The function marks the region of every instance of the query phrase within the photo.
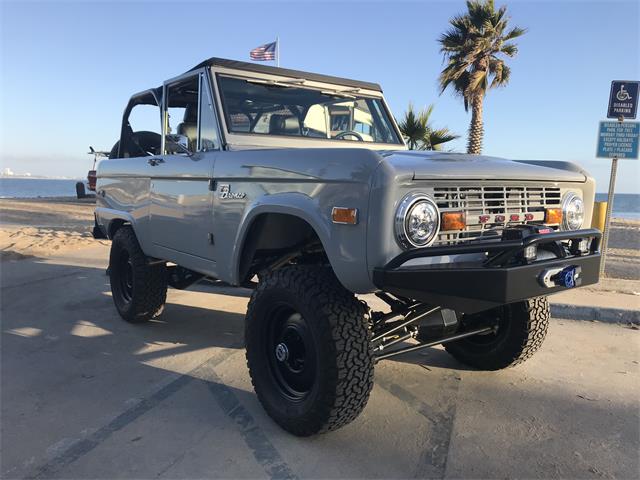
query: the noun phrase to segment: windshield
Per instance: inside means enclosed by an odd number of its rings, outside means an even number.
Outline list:
[[[293,83],[271,83],[260,80],[247,80],[225,76],[219,76],[219,83],[224,111],[228,128],[231,133],[241,133],[303,137],[361,142],[368,142],[396,144],[401,143],[394,129],[381,99],[363,96],[357,93],[357,89],[350,90],[348,94],[316,90],[302,87]]]

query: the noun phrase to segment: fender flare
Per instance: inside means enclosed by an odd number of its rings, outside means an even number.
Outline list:
[[[230,264],[232,283],[236,285],[239,281],[240,257],[245,245],[250,228],[258,217],[263,214],[272,213],[290,215],[306,222],[316,233],[329,259],[331,265],[340,280],[340,260],[339,253],[330,248],[331,244],[330,239],[332,225],[327,216],[323,214],[316,202],[306,195],[299,193],[274,194],[259,198],[247,206],[241,221],[235,240]]]
[[[99,225],[109,240],[113,240],[112,229],[114,222],[121,221],[124,223],[130,224],[138,238],[136,223],[132,215],[127,212],[103,207],[96,207],[95,211],[95,215]]]

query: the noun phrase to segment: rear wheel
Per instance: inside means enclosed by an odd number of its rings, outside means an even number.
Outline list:
[[[284,429],[296,435],[305,436],[336,429],[352,421],[364,409],[373,385],[373,358],[370,343],[371,336],[365,316],[365,306],[340,284],[329,268],[294,266],[273,271],[263,277],[253,294],[247,310],[245,333],[247,361],[254,389],[266,412]]]
[[[481,325],[493,325],[497,327],[494,332],[478,335],[454,342],[445,344],[445,350],[462,363],[483,370],[497,370],[514,366],[523,362],[532,356],[541,346],[547,333],[550,315],[549,305],[546,297],[539,297],[507,305],[481,313],[463,317],[462,324],[467,327]]]
[[[149,265],[149,259],[142,251],[131,227],[123,226],[116,233],[113,239],[110,253],[109,272],[113,300],[119,313],[124,320],[133,323],[145,322],[161,314],[166,299],[167,285],[167,269],[164,263]]]

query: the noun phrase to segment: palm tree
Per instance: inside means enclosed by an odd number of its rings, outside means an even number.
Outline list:
[[[452,133],[447,128],[433,129],[429,122],[434,106],[430,104],[427,108],[416,113],[412,104],[410,103],[404,117],[399,124],[400,131],[406,139],[409,149],[414,150],[439,150],[442,144],[460,137]]]
[[[490,88],[507,85],[510,77],[510,70],[503,60],[502,55],[513,57],[517,54],[517,46],[511,41],[525,33],[524,29],[516,27],[507,29],[509,19],[506,15],[506,7],[502,6],[496,12],[493,0],[467,0],[467,13],[453,17],[450,21],[451,28],[438,39],[447,65],[440,74],[439,81],[442,94],[449,86],[463,98],[465,110],[472,109],[472,115],[469,131],[467,152],[480,155],[482,149],[483,131],[483,99]]]

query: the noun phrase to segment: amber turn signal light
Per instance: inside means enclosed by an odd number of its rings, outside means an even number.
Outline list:
[[[561,224],[563,215],[562,214],[562,209],[558,208],[549,208],[545,210],[545,224]]]
[[[355,208],[333,207],[332,212],[332,219],[334,223],[343,224],[357,224],[358,216],[358,210]]]
[[[463,230],[466,226],[465,216],[463,212],[446,212],[442,213],[441,220],[441,230],[445,231],[456,230]]]

